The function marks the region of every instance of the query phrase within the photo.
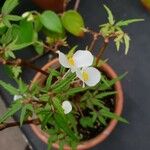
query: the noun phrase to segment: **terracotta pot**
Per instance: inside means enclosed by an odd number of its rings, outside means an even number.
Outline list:
[[[95,146],[96,145],[102,142],[108,137],[115,127],[117,123],[117,121],[115,120],[111,120],[107,127],[97,136],[96,137],[84,142],[83,142],[78,145],[77,150],[81,150],[88,149]],[[123,108],[123,94],[122,87],[120,81],[117,81],[115,85],[115,89],[117,92],[115,102],[115,113],[120,116]],[[39,127],[35,125],[31,125],[31,127],[34,132],[43,142],[47,144],[48,136],[46,133],[42,132],[40,128]],[[112,79],[117,77],[117,75],[114,71],[109,65],[105,63],[100,68],[100,70],[107,74],[109,78],[110,77]],[[56,68],[60,65],[58,61],[58,59],[53,59],[55,60],[51,61],[45,65],[42,69],[46,71],[47,70],[51,67]],[[41,73],[37,73],[34,78],[33,81],[33,82],[38,81],[42,83],[44,82],[45,78]],[[53,147],[57,149],[58,149],[59,145],[57,144],[53,144]],[[65,146],[64,148],[65,150],[69,150],[71,149],[67,146]]]
[[[33,0],[40,8],[45,9],[49,9],[59,13],[62,12],[63,12],[65,4],[66,4],[66,0]]]

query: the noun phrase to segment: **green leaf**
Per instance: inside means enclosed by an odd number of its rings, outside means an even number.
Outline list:
[[[68,52],[67,56],[69,57],[72,57],[75,52],[75,51],[78,46],[76,44],[75,46],[71,48],[72,49]]]
[[[62,16],[62,21],[63,25],[67,31],[76,36],[80,36],[79,37],[84,35],[84,33],[82,29],[83,27],[84,29],[84,22],[82,16],[77,12],[73,10],[69,10],[69,11],[64,12]]]
[[[24,19],[22,17],[15,15],[7,15],[6,18],[11,21],[18,21]]]
[[[102,109],[101,111],[100,109],[100,114],[103,116],[113,119],[115,119],[124,123],[128,123],[129,122],[125,119],[119,116],[114,113],[108,111],[104,109]]]
[[[28,90],[28,85],[24,83],[22,79],[20,77],[17,81],[19,89],[19,93],[20,91],[22,95],[23,94]]]
[[[104,92],[95,96],[97,99],[102,99],[108,96],[110,96],[116,94],[118,92],[113,92],[115,91],[111,92]]]
[[[81,87],[77,87],[75,88],[70,88],[67,93],[67,95],[75,95],[77,93],[85,91],[90,88],[88,87],[83,87],[85,88]]]
[[[51,68],[48,70],[52,76],[56,77],[60,76],[60,72],[59,72],[56,70],[52,68]]]
[[[23,123],[26,116],[27,111],[29,111],[34,112],[33,107],[31,104],[27,104],[21,109],[20,120],[20,125],[21,127]]]
[[[126,56],[129,50],[130,41],[130,37],[126,34],[124,34],[124,38],[125,46],[125,54]]]
[[[54,106],[58,113],[62,115],[64,119],[64,111],[61,104],[60,100],[56,97],[54,97],[52,101],[53,101]]]
[[[12,28],[9,28],[6,33],[2,36],[1,41],[1,43],[6,45],[10,43],[11,42],[13,37],[12,36]]]
[[[108,16],[108,20],[111,25],[112,25],[116,22],[115,21],[113,17],[113,15],[110,9],[105,5],[104,6],[104,7],[107,12]]]
[[[8,108],[8,109],[0,118],[0,124],[4,122],[10,117],[12,116],[18,111],[22,108],[22,104],[20,100],[16,101]]]
[[[44,47],[42,42],[36,42],[34,45],[35,51],[40,55],[42,55],[44,51]]]
[[[0,86],[1,86],[11,94],[14,95],[18,95],[19,94],[18,89],[17,89],[11,85],[0,80]]]
[[[104,125],[107,125],[106,120],[103,116],[99,115],[98,114],[98,119],[100,122],[101,123]]]
[[[4,16],[2,19],[2,21],[4,24],[5,25],[9,28],[12,26],[10,22],[7,18],[7,17]]]
[[[49,90],[51,86],[52,82],[52,75],[50,74],[47,79],[46,82],[46,86],[47,90]]]
[[[49,11],[45,11],[41,14],[40,18],[41,22],[44,26],[44,27],[53,32],[62,33],[63,31],[63,30],[62,26],[61,21],[57,14],[52,11],[48,10]]]
[[[18,0],[6,0],[2,8],[2,14],[6,15],[7,14],[8,14],[13,11],[14,8],[19,4]]]
[[[10,50],[6,50],[8,51],[4,51],[6,52],[4,53],[6,58],[12,57],[11,58],[15,59],[16,57],[12,51]]]
[[[10,49],[14,51],[16,51],[27,47],[33,44],[31,42],[29,43],[15,44],[11,45]]]
[[[74,133],[69,127],[66,119],[64,117],[63,118],[61,114],[55,113],[54,116],[55,121],[59,128],[63,130],[69,137],[75,141],[77,140],[77,138]]]
[[[84,128],[91,127],[92,128],[93,127],[93,123],[92,118],[88,117],[83,117],[80,119],[80,123]]]
[[[108,84],[104,83],[100,85],[100,90],[103,90],[101,91],[109,89],[118,81],[123,79],[127,74],[127,72],[126,72],[120,76],[115,78],[111,80],[108,80],[106,81],[107,83]]]
[[[32,22],[29,22],[25,20],[21,20],[19,25],[13,25],[12,29],[13,39],[16,39],[17,36],[17,42],[15,44],[20,46],[17,47],[26,47],[26,43],[28,45],[29,43],[29,45],[33,42],[34,34],[33,26]]]
[[[16,67],[12,67],[12,73],[13,73],[15,78],[17,78],[20,74],[21,72],[22,74],[22,70],[20,66],[14,66]]]
[[[127,20],[122,20],[116,23],[116,26],[122,27],[120,26],[126,26],[132,23],[143,21],[145,20],[143,19],[131,19]]]
[[[64,89],[64,88],[70,84],[75,77],[75,74],[71,74],[73,73],[70,74],[64,79],[59,82],[55,85],[52,85],[51,89],[52,88],[54,92],[58,93]]]

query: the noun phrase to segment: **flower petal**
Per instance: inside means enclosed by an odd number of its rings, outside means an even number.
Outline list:
[[[70,68],[70,66],[68,62],[68,60],[65,54],[59,51],[56,52],[59,54],[59,60],[60,64],[66,68]]]
[[[85,69],[82,70],[86,72],[87,72],[89,79],[83,82],[85,82],[85,84],[87,84],[89,86],[94,86],[99,82],[101,78],[101,74],[99,70],[93,67],[89,67]]]
[[[91,52],[87,50],[78,50],[78,52],[77,50],[73,56],[73,58],[75,62],[75,66],[78,68],[91,66],[93,63],[94,58]]]
[[[23,98],[21,95],[14,95],[13,100],[15,101]]]
[[[70,112],[71,112],[72,108],[72,106],[70,102],[68,101],[64,101],[62,104],[62,108],[64,109],[64,113],[67,114]]]

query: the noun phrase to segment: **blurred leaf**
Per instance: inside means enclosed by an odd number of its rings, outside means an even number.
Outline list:
[[[14,95],[19,95],[18,89],[17,89],[8,83],[6,83],[0,80],[0,86],[1,86],[11,94]]]
[[[51,31],[59,33],[62,33],[63,31],[61,21],[57,14],[52,11],[48,10],[49,11],[45,11],[41,14],[40,19],[45,28],[46,28]]]
[[[21,127],[23,123],[26,116],[27,111],[35,112],[34,111],[33,106],[31,104],[27,104],[24,106],[23,107],[21,110],[20,119],[20,125]]]
[[[102,93],[95,96],[97,99],[101,99],[106,97],[109,96],[113,95],[117,93],[118,92],[114,91],[112,92],[102,92]]]
[[[17,78],[20,74],[21,72],[22,74],[22,70],[20,66],[14,66],[16,67],[12,67],[12,73],[15,75],[13,76]]]
[[[75,52],[75,51],[78,46],[76,44],[75,46],[71,48],[71,51],[70,49],[67,55],[68,57],[72,57]]]
[[[2,14],[6,15],[13,11],[14,8],[19,4],[18,0],[6,0],[2,8]]]
[[[11,117],[18,111],[22,108],[22,104],[20,100],[16,101],[13,103],[11,105],[8,109],[0,118],[0,124],[4,122],[10,117]]]
[[[18,21],[24,19],[22,17],[15,15],[7,15],[6,18],[11,21]]]
[[[16,39],[16,37],[18,37],[17,40],[16,45],[31,43],[33,42],[34,33],[33,26],[32,22],[29,22],[25,20],[21,20],[20,23],[20,25],[14,25],[12,29],[14,39]]]
[[[93,125],[92,118],[88,117],[83,117],[80,119],[80,123],[84,128],[91,127],[92,129]]]
[[[122,27],[120,26],[126,26],[132,23],[143,21],[145,20],[143,19],[131,19],[127,20],[122,20],[116,23],[116,26]]]
[[[129,122],[125,119],[115,114],[104,109],[102,109],[101,111],[100,109],[100,114],[106,117],[113,119],[115,119],[124,123],[128,123]]]
[[[112,25],[116,22],[115,21],[113,17],[113,15],[110,9],[105,5],[104,6],[105,10],[107,11],[109,23]]]
[[[111,80],[107,80],[107,82],[106,80],[107,84],[105,83],[102,83],[100,86],[100,90],[103,90],[101,91],[109,89],[118,81],[123,79],[127,74],[127,72],[126,72],[120,76],[118,76],[118,77]]]
[[[44,50],[44,47],[42,42],[36,42],[34,45],[35,50],[39,55],[43,54]]]
[[[77,12],[73,10],[69,10],[69,11],[64,12],[62,16],[62,21],[63,25],[67,31],[71,33],[76,36],[82,37],[84,34],[83,30],[81,29],[84,28],[84,22],[82,16]]]
[[[130,37],[126,34],[124,34],[124,38],[125,46],[125,54],[126,56],[129,50],[130,41]]]

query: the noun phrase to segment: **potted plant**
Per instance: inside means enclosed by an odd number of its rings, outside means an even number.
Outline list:
[[[0,130],[19,125],[30,124],[36,135],[43,141],[48,144],[50,150],[51,146],[52,146],[58,149],[88,149],[92,147],[106,139],[115,127],[118,121],[128,123],[128,121],[120,116],[123,108],[123,93],[120,81],[126,74],[126,73],[118,77],[111,67],[105,62],[108,60],[102,60],[101,58],[110,40],[114,41],[118,51],[121,43],[125,44],[125,54],[127,54],[129,49],[129,43],[130,39],[127,33],[123,31],[123,27],[135,22],[142,21],[144,19],[137,19],[123,20],[116,22],[109,8],[104,5],[108,15],[108,23],[100,25],[100,31],[96,32],[85,27],[83,19],[79,13],[73,10],[69,10],[60,15],[60,16],[51,11],[45,11],[41,13],[34,11],[26,12],[21,16],[10,14],[17,5],[19,0],[6,0],[1,10],[0,21],[0,45],[0,63],[5,66],[9,73],[17,83],[18,87],[16,87],[10,84],[0,80],[0,86],[1,86],[14,96],[14,101],[8,109],[0,118]],[[84,50],[77,50],[77,46],[72,47],[66,55],[60,50],[60,46],[66,46],[68,45],[65,32],[69,32],[75,36],[79,37],[89,33],[93,37],[88,47]],[[39,55],[38,55],[28,60],[17,58],[16,51],[27,47],[32,45]],[[25,83],[21,77],[22,67],[28,67],[37,71],[37,73],[30,84]],[[35,66],[33,62],[49,52],[51,52],[55,58],[50,61],[42,68]],[[103,38],[103,43],[95,58],[92,53],[95,45],[99,38]],[[20,118],[19,122],[6,122],[8,118],[14,115],[14,114],[20,111]],[[40,38],[39,33],[44,34],[44,40]]]

